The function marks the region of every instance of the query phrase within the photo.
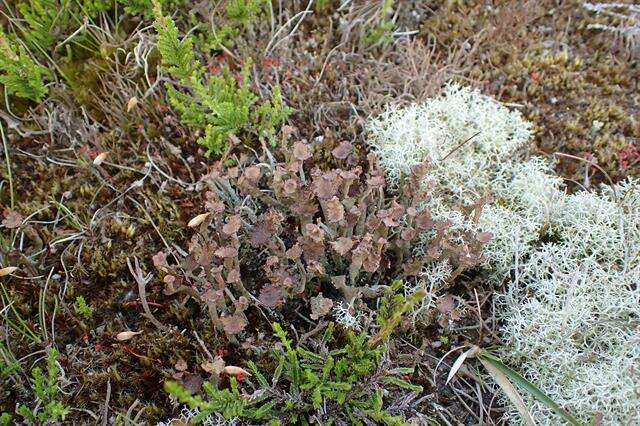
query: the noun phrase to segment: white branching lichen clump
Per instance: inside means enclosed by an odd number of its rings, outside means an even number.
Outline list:
[[[187,406],[183,406],[179,417],[167,420],[167,421],[157,423],[156,426],[176,426],[192,424],[191,422],[200,414],[200,410],[196,408],[191,409]],[[227,420],[220,414],[210,414],[198,423],[204,426],[235,426],[239,423],[236,418]]]
[[[526,255],[532,242],[538,239],[538,232],[550,219],[561,195],[561,179],[552,175],[548,163],[540,158],[525,159],[521,151],[531,139],[531,125],[523,119],[519,112],[511,110],[477,91],[451,83],[445,87],[442,95],[423,104],[400,108],[391,107],[368,124],[369,144],[392,182],[396,182],[416,164],[428,161],[432,168],[427,179],[432,188],[430,200],[426,203],[436,220],[451,220],[454,229],[470,229],[491,232],[495,237],[486,245],[485,258],[493,267],[493,277],[498,281],[510,270],[514,257]],[[452,206],[469,205],[488,195],[494,195],[495,203],[485,208],[478,224],[470,223],[463,214]]]
[[[455,195],[466,201],[473,201],[476,197],[475,189],[484,187],[491,182],[489,178],[494,166],[507,159],[531,138],[531,125],[523,120],[519,112],[509,110],[490,98],[482,95],[477,91],[451,83],[445,88],[442,96],[433,99],[422,105],[415,105],[405,108],[390,107],[378,117],[370,121],[367,127],[369,138],[368,142],[392,182],[397,182],[400,177],[409,173],[411,167],[427,160],[432,165],[431,176],[436,183],[435,191],[445,190],[450,193],[442,195]]]
[[[334,308],[334,313],[336,322],[346,328],[354,330],[360,330],[362,325],[361,323],[362,317],[361,312],[354,306],[355,300],[348,303],[345,301],[336,304]]]
[[[484,247],[485,275],[489,283],[512,277],[507,294],[499,296],[499,313],[505,325],[502,332],[506,345],[502,351],[503,357],[560,404],[587,422],[596,413],[603,413],[603,424],[629,424],[637,421],[640,410],[640,287],[640,181],[628,181],[595,193],[584,190],[566,196],[561,179],[553,173],[548,162],[541,158],[527,158],[525,146],[531,136],[530,126],[520,115],[473,90],[450,83],[441,96],[422,105],[390,109],[369,123],[369,143],[392,182],[397,182],[416,164],[428,161],[433,167],[425,183],[431,187],[431,198],[424,201],[435,219],[450,221],[453,228],[472,229],[493,233],[493,239]],[[416,288],[414,283],[406,291],[411,292],[422,286],[428,293],[426,310],[443,287],[438,264],[427,270]],[[478,223],[472,223],[459,210],[460,205],[469,205],[488,195],[494,200],[484,207]],[[559,419],[541,404],[529,401],[534,418],[541,424],[558,424]],[[511,423],[518,424],[520,420],[515,410],[508,415]]]
[[[553,224],[553,233],[559,242],[542,244],[516,271],[516,280],[509,288],[509,292],[501,297],[501,311],[504,324],[502,333],[507,343],[502,355],[512,364],[520,366],[522,372],[559,404],[567,408],[587,422],[594,413],[604,414],[602,425],[630,424],[639,420],[640,406],[640,328],[638,322],[640,315],[640,264],[638,258],[640,251],[640,184],[630,181],[613,188],[607,186],[601,194],[582,192],[566,197]],[[531,401],[534,417],[542,424],[557,424],[557,418],[542,405]]]
[[[535,157],[525,161],[505,161],[494,166],[500,170],[488,189],[496,201],[484,209],[478,225],[482,230],[493,234],[493,238],[487,245],[484,254],[491,269],[493,277],[499,280],[512,269],[513,265],[529,253],[534,244],[548,227],[559,211],[560,202],[564,196],[561,179],[553,175],[547,162],[543,158]]]
[[[435,299],[435,295],[439,293],[439,290],[445,287],[449,278],[453,271],[449,262],[445,259],[444,261],[436,262],[428,266],[420,275],[421,280],[416,284],[406,281],[404,288],[404,293],[407,298],[419,290],[426,290],[427,294],[413,309],[414,318],[434,307]]]

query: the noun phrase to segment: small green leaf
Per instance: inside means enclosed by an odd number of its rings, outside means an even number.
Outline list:
[[[413,392],[419,393],[423,391],[423,387],[419,385],[415,385],[407,381],[396,376],[387,376],[383,379],[383,383],[397,386],[401,388],[409,390]]]

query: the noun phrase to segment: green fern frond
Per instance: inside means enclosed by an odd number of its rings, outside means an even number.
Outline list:
[[[168,16],[163,15],[160,3],[155,0],[154,7],[155,21],[154,25],[158,35],[158,48],[161,54],[164,69],[180,83],[181,87],[168,83],[167,88],[169,102],[180,114],[184,124],[205,131],[197,142],[207,148],[207,154],[219,155],[226,147],[229,136],[246,133],[273,138],[277,125],[290,114],[291,110],[282,104],[279,89],[275,89],[272,99],[257,108],[254,106],[258,99],[249,87],[251,62],[247,60],[244,65],[240,76],[233,75],[228,67],[224,66],[220,75],[205,75],[205,68],[196,57],[194,50],[194,40],[192,36],[181,38],[175,22]]]
[[[174,21],[169,17],[163,15],[161,8],[160,3],[156,2],[154,6],[155,21],[154,26],[158,34],[158,40],[157,45],[162,57],[163,64],[168,72],[179,79],[182,84],[194,84],[199,85],[204,69],[200,63],[196,60],[193,48],[193,40],[191,36],[180,38],[179,33]]]
[[[21,45],[11,46],[9,42],[2,32],[0,32],[0,84],[4,85],[5,91],[9,94],[39,102],[47,95],[48,90],[43,81],[43,77],[50,73],[45,67],[39,65],[30,57],[25,47]]]
[[[225,5],[227,16],[234,21],[245,26],[252,22],[259,13],[262,5],[266,3],[265,0],[228,0]]]
[[[20,14],[22,23],[21,28],[24,40],[32,47],[38,47],[46,50],[54,44],[60,34],[57,34],[62,30],[66,30],[69,24],[70,18],[70,0],[28,0],[24,2],[17,3],[17,8]]]

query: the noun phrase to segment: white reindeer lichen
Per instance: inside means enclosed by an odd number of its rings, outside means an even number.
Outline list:
[[[613,187],[605,186],[598,192],[579,191],[566,196],[560,177],[554,175],[548,162],[541,158],[526,158],[526,143],[531,139],[531,127],[520,115],[473,90],[449,83],[439,98],[405,108],[391,108],[368,124],[369,143],[392,183],[398,183],[413,165],[428,161],[433,167],[427,179],[432,195],[425,203],[436,220],[450,220],[452,228],[490,231],[494,237],[485,247],[485,274],[489,283],[512,277],[507,294],[498,296],[498,313],[503,322],[502,336],[507,344],[501,352],[506,361],[515,366],[553,399],[586,422],[596,413],[603,413],[602,425],[630,424],[640,421],[640,291],[640,182],[629,180]],[[491,194],[495,201],[484,208],[478,224],[471,223],[456,207],[468,203]],[[417,286],[430,292],[428,307],[440,288],[438,264],[426,269]],[[541,404],[529,400],[533,417],[541,424],[558,424],[559,419]],[[519,424],[521,420],[514,409],[507,413],[509,423]],[[417,287],[411,285],[406,291],[414,291]]]
[[[504,324],[502,334],[507,344],[502,353],[507,362],[520,366],[521,372],[535,383],[560,405],[567,408],[587,422],[594,413],[602,413],[602,425],[632,424],[640,420],[640,329],[638,321],[640,317],[640,213],[640,186],[637,181],[629,181],[613,187],[605,187],[601,193],[580,192],[566,197],[552,226],[554,235],[558,242],[541,244],[515,272],[517,279],[500,298],[499,312]],[[541,404],[531,401],[531,411],[540,424],[557,424],[557,418]],[[518,415],[512,411],[511,417],[514,422]]]

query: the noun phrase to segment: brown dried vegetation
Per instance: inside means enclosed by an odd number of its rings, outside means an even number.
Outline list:
[[[157,253],[153,262],[164,274],[167,295],[182,291],[205,303],[216,326],[230,335],[240,333],[247,324],[244,312],[251,300],[266,308],[276,308],[292,303],[306,305],[303,300],[318,295],[319,288],[330,294],[338,292],[349,304],[360,298],[375,298],[391,279],[414,280],[430,262],[446,260],[457,268],[453,278],[481,261],[481,248],[487,237],[469,232],[449,231],[450,223],[432,220],[428,209],[421,208],[429,193],[420,185],[428,165],[417,166],[403,184],[391,194],[387,193],[385,178],[371,154],[365,164],[349,167],[348,164],[361,164],[343,143],[334,160],[345,167],[324,170],[313,161],[312,146],[299,141],[293,143],[281,141],[283,161],[277,163],[264,146],[265,155],[257,158],[243,153],[234,158],[234,167],[225,167],[220,160],[202,180],[207,187],[204,206],[208,211],[197,216],[195,226],[198,230],[190,240],[188,256],[169,266],[166,253]],[[482,206],[478,203],[467,210],[477,219]]]

